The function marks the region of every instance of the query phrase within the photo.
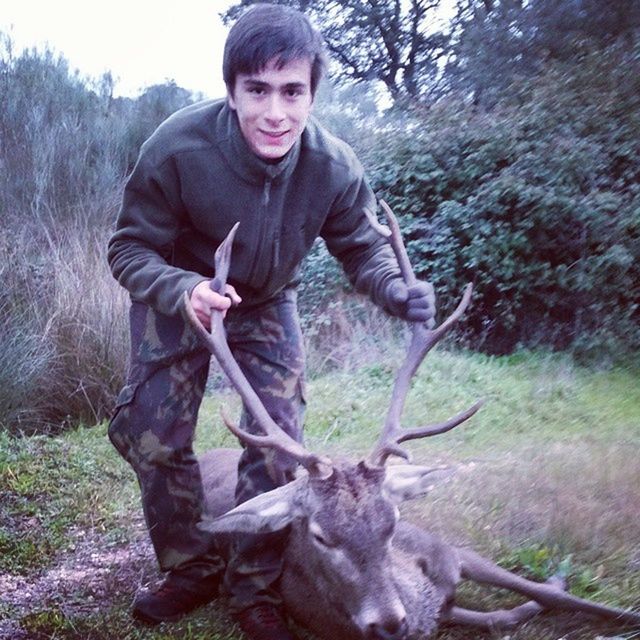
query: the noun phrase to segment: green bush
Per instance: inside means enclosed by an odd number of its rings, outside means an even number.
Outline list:
[[[466,318],[466,326],[489,352],[508,352],[519,346],[549,345],[595,355],[627,353],[640,347],[640,48],[631,59],[616,50],[585,56],[579,63],[550,65],[545,75],[513,87],[510,97],[492,111],[484,114],[449,101],[416,119],[405,135],[389,137],[367,157],[376,189],[400,215],[412,261],[420,275],[434,281],[444,310],[450,310],[466,281],[475,282],[474,304]]]

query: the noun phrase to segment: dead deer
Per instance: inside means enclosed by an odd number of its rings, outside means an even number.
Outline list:
[[[457,308],[437,329],[429,330],[424,324],[413,324],[410,347],[395,380],[389,409],[379,438],[369,457],[354,464],[337,463],[311,452],[280,429],[267,412],[236,363],[226,342],[221,312],[213,314],[211,334],[199,323],[185,294],[185,309],[188,317],[221,366],[264,433],[259,435],[244,432],[223,415],[227,427],[242,441],[251,446],[271,448],[293,457],[304,469],[296,480],[232,508],[236,465],[239,453],[229,449],[209,451],[200,461],[209,518],[200,525],[224,539],[237,533],[269,532],[291,526],[280,588],[287,612],[299,624],[326,640],[430,638],[441,623],[455,623],[487,629],[511,627],[528,620],[544,609],[574,611],[613,620],[620,624],[640,627],[640,614],[591,602],[566,593],[559,578],[541,584],[523,578],[466,549],[455,547],[399,518],[398,503],[424,494],[448,471],[409,464],[386,464],[391,455],[408,460],[408,453],[400,446],[403,442],[444,433],[471,417],[478,410],[480,402],[446,422],[410,429],[401,428],[400,419],[412,377],[425,356],[459,318],[471,300],[470,285]],[[464,579],[512,590],[531,600],[512,609],[479,612],[456,605],[456,587]],[[383,202],[390,229],[382,226],[370,213],[371,224],[390,241],[407,284],[415,280],[395,217]],[[212,286],[222,292],[227,278],[236,226],[216,253],[216,276]]]

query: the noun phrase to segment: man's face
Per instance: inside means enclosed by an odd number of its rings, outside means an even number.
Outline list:
[[[242,133],[251,150],[260,158],[274,160],[281,158],[289,151],[303,131],[312,108],[313,98],[311,92],[311,62],[307,57],[293,60],[280,68],[275,67],[276,60],[271,60],[262,71],[255,74],[240,74],[236,76],[233,94],[228,96],[229,106],[236,111]]]

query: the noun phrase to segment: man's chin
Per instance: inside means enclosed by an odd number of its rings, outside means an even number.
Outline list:
[[[271,161],[278,160],[284,157],[290,149],[292,145],[260,145],[259,147],[254,149],[254,153],[261,159]]]

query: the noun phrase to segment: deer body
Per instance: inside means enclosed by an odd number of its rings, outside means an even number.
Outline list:
[[[185,293],[185,312],[195,329],[214,354],[262,430],[262,434],[247,433],[225,418],[228,428],[247,445],[271,448],[296,460],[305,470],[296,480],[233,507],[237,463],[240,452],[227,449],[208,452],[200,460],[208,516],[200,526],[218,536],[222,555],[233,534],[264,533],[290,527],[280,588],[287,611],[298,622],[324,640],[415,640],[431,637],[443,621],[489,629],[519,625],[545,608],[584,612],[640,628],[640,614],[590,602],[565,592],[557,577],[541,585],[507,571],[471,551],[454,547],[411,524],[400,521],[397,505],[410,498],[426,494],[444,471],[408,464],[387,465],[389,456],[409,457],[400,445],[408,440],[435,435],[450,430],[477,412],[480,403],[442,423],[405,430],[399,423],[411,379],[425,355],[463,313],[472,295],[469,287],[454,313],[433,331],[418,323],[412,324],[412,343],[396,377],[389,409],[382,432],[369,458],[357,463],[338,463],[308,451],[274,423],[232,356],[225,339],[222,313],[213,314],[211,334],[200,324]],[[479,612],[459,607],[455,602],[456,587],[463,578],[516,591],[531,600],[509,610]],[[407,284],[415,281],[394,216],[385,204],[391,232],[372,219],[372,225],[388,236]],[[216,286],[224,288],[235,227],[216,253]]]

